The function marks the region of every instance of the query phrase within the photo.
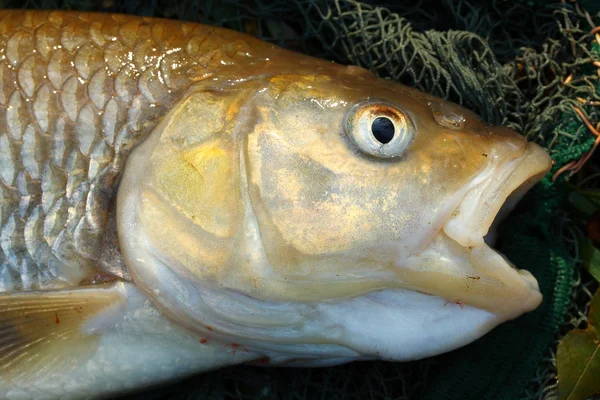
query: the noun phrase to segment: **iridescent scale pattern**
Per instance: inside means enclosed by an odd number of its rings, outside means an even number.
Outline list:
[[[248,44],[237,34],[234,40],[228,40],[226,31],[204,26],[173,21],[105,14],[1,11],[0,19],[0,291],[32,290],[76,285],[103,270],[122,276],[127,275],[119,256],[106,257],[107,249],[118,253],[114,231],[110,225],[120,173],[131,148],[147,135],[160,119],[194,82],[213,76],[214,72],[233,64],[240,65],[240,57],[250,60]]]

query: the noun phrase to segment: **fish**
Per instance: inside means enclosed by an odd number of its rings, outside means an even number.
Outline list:
[[[492,248],[496,227],[527,191],[549,171],[552,161],[543,148],[506,128],[489,125],[466,108],[375,75],[361,67],[343,65],[286,50],[239,32],[187,22],[101,13],[2,10],[0,20],[0,397],[9,399],[90,398],[113,396],[234,364],[325,367],[360,360],[408,361],[433,356],[468,344],[500,324],[535,309],[543,300],[535,277]]]

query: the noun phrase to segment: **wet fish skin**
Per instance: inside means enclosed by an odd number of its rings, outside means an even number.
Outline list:
[[[114,218],[111,214],[121,170],[130,150],[148,134],[168,109],[182,97],[186,89],[195,82],[231,68],[250,68],[262,60],[246,56],[249,52],[272,47],[265,43],[252,47],[252,40],[222,29],[183,22],[118,15],[70,12],[3,11],[0,15],[0,153],[0,291],[31,290],[76,285],[85,280],[96,281],[104,276],[100,271],[107,271],[118,277],[129,278],[120,257],[114,233]]]

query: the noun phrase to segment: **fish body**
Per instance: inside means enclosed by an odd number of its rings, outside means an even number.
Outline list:
[[[485,124],[468,110],[401,85],[376,78],[366,70],[307,57],[229,30],[176,21],[93,13],[1,11],[0,16],[0,284],[0,398],[22,398],[107,396],[232,364],[269,360],[270,365],[326,366],[356,360],[380,359],[402,361],[435,355],[469,343],[502,322],[536,308],[542,300],[534,276],[513,267],[484,241],[505,212],[551,167],[547,153],[514,132]]]

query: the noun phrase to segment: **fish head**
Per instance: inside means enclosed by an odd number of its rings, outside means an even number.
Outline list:
[[[542,148],[509,129],[491,126],[466,109],[386,80],[377,79],[352,67],[334,76],[278,76],[271,79],[273,93],[257,103],[258,121],[247,138],[248,195],[256,216],[266,254],[272,266],[292,280],[330,282],[330,288],[306,292],[306,298],[353,295],[349,291],[371,290],[375,285],[406,287],[512,316],[535,309],[542,300],[535,278],[526,271],[518,271],[502,256],[490,248],[484,239],[492,226],[524,193],[548,171],[552,161]]]
[[[320,68],[273,74],[217,89],[202,87],[185,98],[130,157],[119,193],[119,236],[126,262],[135,280],[169,315],[195,330],[216,332],[226,338],[281,354],[333,360],[369,358],[412,359],[440,353],[472,341],[500,323],[534,309],[543,301],[535,278],[527,270],[520,270],[487,244],[499,219],[550,169],[551,160],[544,150],[511,130],[486,124],[475,114],[459,106],[390,81],[379,79],[361,68],[319,64]],[[422,334],[434,325],[436,333]]]

